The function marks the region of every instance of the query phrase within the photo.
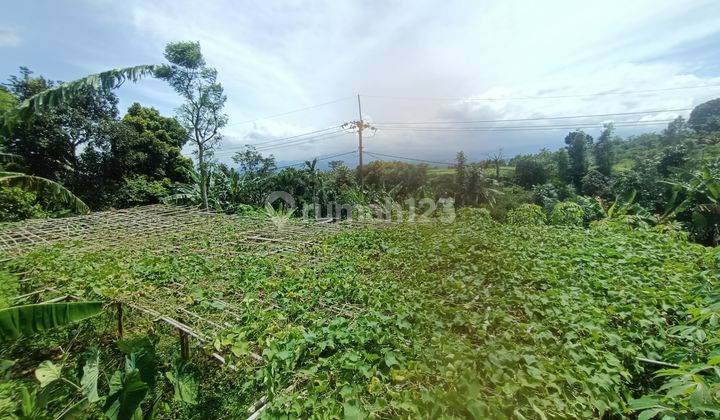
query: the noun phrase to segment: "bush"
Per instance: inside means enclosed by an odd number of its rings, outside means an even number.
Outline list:
[[[510,210],[514,209],[523,204],[531,201],[530,192],[519,186],[509,186],[511,187],[506,187],[501,190],[502,194],[496,196],[495,202],[492,206],[484,205],[482,207],[487,209],[495,220],[501,221],[506,219],[507,214]]]
[[[532,199],[533,203],[538,205],[542,207],[545,211],[549,213],[552,208],[559,202],[558,196],[558,192],[555,186],[551,184],[543,184],[541,185],[536,185],[532,187]]]
[[[597,199],[591,197],[581,196],[577,196],[574,201],[582,208],[583,212],[584,224],[587,225],[594,221],[600,220],[605,217],[605,213],[600,203]]]
[[[118,207],[127,207],[135,205],[152,204],[160,203],[161,199],[169,195],[170,182],[168,179],[158,180],[149,180],[145,175],[138,175],[124,178],[124,183],[118,192],[115,202]]]
[[[584,195],[593,196],[608,197],[609,191],[610,179],[606,176],[598,171],[593,169],[588,172],[582,179],[582,192]]]
[[[465,207],[457,210],[457,215],[458,219],[462,220],[466,220],[487,221],[492,219],[490,211],[484,208],[479,208]]]
[[[584,213],[582,207],[576,203],[572,202],[561,202],[556,204],[551,213],[550,218],[550,222],[554,225],[577,226],[582,226],[584,223]]]
[[[8,188],[4,187],[0,187],[0,222],[9,222],[44,216],[44,212],[41,206],[37,202],[37,198],[34,193],[18,188],[12,187]]]
[[[541,207],[535,204],[522,204],[517,208],[512,210],[507,213],[506,223],[511,225],[522,226],[538,226],[546,224],[546,217]]]
[[[550,174],[548,169],[544,163],[536,159],[529,157],[522,157],[515,160],[515,181],[517,184],[527,188],[540,184],[544,184],[549,178]]]

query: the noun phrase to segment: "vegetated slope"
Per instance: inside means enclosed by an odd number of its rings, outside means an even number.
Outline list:
[[[383,229],[359,229],[330,238],[312,252],[283,257],[258,255],[254,250],[238,252],[239,247],[215,231],[194,244],[95,252],[74,256],[71,247],[28,256],[12,263],[18,272],[33,265],[35,281],[51,283],[73,293],[87,296],[121,294],[153,297],[159,310],[164,308],[162,285],[181,283],[188,292],[181,299],[196,312],[210,318],[221,313],[223,303],[238,304],[241,321],[229,328],[212,345],[226,354],[239,371],[205,366],[198,407],[210,417],[241,416],[262,394],[272,397],[266,414],[330,417],[388,416],[525,417],[595,417],[607,413],[627,414],[626,400],[643,395],[660,384],[652,377],[657,366],[642,363],[637,357],[666,360],[674,341],[667,329],[685,319],[687,307],[703,304],[702,297],[717,273],[711,250],[668,235],[601,228],[588,229],[550,226],[524,227],[503,225],[481,216],[467,216],[451,224],[427,223]],[[175,337],[152,334],[162,352],[174,352]],[[252,363],[246,355],[253,349],[263,354],[263,364]],[[127,330],[139,334],[145,326],[134,320]],[[81,339],[97,341],[98,331]],[[172,415],[190,414],[177,408]],[[21,351],[38,344],[29,341]]]

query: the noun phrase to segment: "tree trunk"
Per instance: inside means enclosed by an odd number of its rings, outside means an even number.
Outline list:
[[[204,150],[204,146],[198,143],[198,163],[200,171],[200,189],[202,201],[202,204],[206,211],[209,210],[209,207],[207,191],[207,174],[205,162]]]

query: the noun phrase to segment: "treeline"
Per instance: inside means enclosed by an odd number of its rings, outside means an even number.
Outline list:
[[[188,137],[186,130],[173,118],[163,116],[155,109],[133,104],[121,118],[118,108],[118,99],[112,91],[85,88],[67,102],[14,126],[11,132],[2,139],[2,152],[15,157],[5,161],[2,169],[40,176],[63,184],[95,210],[156,202],[168,195],[172,184],[189,181],[188,173],[192,168],[192,160],[181,155],[181,149]],[[3,101],[0,113],[57,83],[40,76],[35,77],[30,69],[22,67],[18,76],[12,76],[0,91]],[[35,199],[32,192],[3,188],[2,206],[16,208],[18,219],[28,212],[28,204],[36,213],[46,209],[63,212],[53,207],[53,203]]]
[[[651,224],[679,222],[697,242],[714,245],[720,240],[720,223],[718,202],[720,191],[720,98],[698,105],[686,120],[680,116],[659,133],[647,133],[623,139],[616,135],[612,124],[606,125],[597,139],[582,131],[571,132],[564,138],[564,147],[555,151],[543,150],[538,153],[514,157],[503,163],[512,167],[512,171],[498,178],[505,192],[504,205],[494,209],[496,215],[502,218],[502,211],[522,203],[533,203],[543,208],[548,215],[558,202],[573,201],[585,207],[586,212],[600,216],[614,204],[621,206],[638,221]],[[485,166],[493,164],[486,160]]]
[[[243,212],[262,207],[266,196],[273,191],[285,191],[295,196],[298,207],[313,203],[326,210],[330,204],[383,204],[390,200],[401,203],[408,198],[454,198],[456,206],[484,207],[497,219],[504,220],[508,212],[525,204],[534,204],[549,217],[559,203],[574,203],[582,209],[584,223],[619,213],[635,224],[670,226],[687,230],[695,241],[714,245],[720,242],[720,98],[695,107],[687,121],[679,117],[659,133],[648,133],[624,139],[616,135],[612,124],[606,125],[597,138],[580,130],[567,133],[558,150],[505,158],[500,151],[484,161],[470,162],[462,151],[451,168],[434,168],[424,164],[373,161],[362,168],[364,185],[359,184],[359,170],[340,161],[331,162],[328,170],[319,170],[317,161],[307,161],[304,165],[279,168],[273,155],[264,156],[249,146],[232,156],[233,165],[219,164],[213,155],[228,119],[222,112],[226,99],[215,69],[206,65],[197,42],[170,43],[165,50],[166,65],[152,66],[152,75],[167,82],[183,101],[175,116],[163,116],[153,108],[134,103],[122,116],[113,90],[81,84],[68,97],[40,113],[23,114],[15,112],[23,102],[56,88],[59,84],[24,67],[0,87],[0,141],[0,221],[12,221],[31,217],[56,216],[87,208],[98,210],[161,202],[192,204],[227,212]],[[58,183],[51,189],[57,193],[63,186],[80,199],[61,201],[30,187],[36,178]],[[3,182],[7,174],[25,174],[35,177],[18,186]],[[194,154],[193,160],[180,154],[186,144]],[[7,125],[9,114],[22,119]]]

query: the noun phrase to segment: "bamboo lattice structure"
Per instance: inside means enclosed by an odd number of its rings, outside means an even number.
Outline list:
[[[368,224],[360,221],[317,220],[289,221],[277,225],[270,219],[230,215],[184,207],[153,205],[121,210],[99,212],[88,215],[56,219],[32,220],[18,223],[0,224],[0,264],[33,252],[43,252],[44,246],[68,246],[73,255],[116,248],[161,254],[190,255],[229,260],[243,254],[284,257],[302,253],[305,264],[312,264],[315,245],[325,237],[347,229]],[[192,339],[202,346],[210,343],[224,331],[247,321],[247,305],[272,311],[279,309],[271,298],[260,295],[248,296],[242,291],[221,282],[210,286],[211,300],[223,306],[198,312],[198,307],[192,305],[191,288],[196,286],[174,281],[165,284],[149,285],[138,290],[121,291],[108,302],[108,307],[115,307],[118,318],[118,336],[123,335],[123,313],[136,314],[166,325],[180,334],[184,355],[187,351],[188,340]],[[55,285],[33,281],[33,267],[26,271],[16,274],[25,287],[24,293],[14,298],[16,304],[32,302],[55,302],[80,298]],[[327,305],[319,301],[313,310],[333,315],[353,316],[363,309],[345,305]],[[265,363],[256,346],[249,354],[251,362],[260,365]],[[209,356],[224,365],[226,359],[221,354],[213,353]]]

